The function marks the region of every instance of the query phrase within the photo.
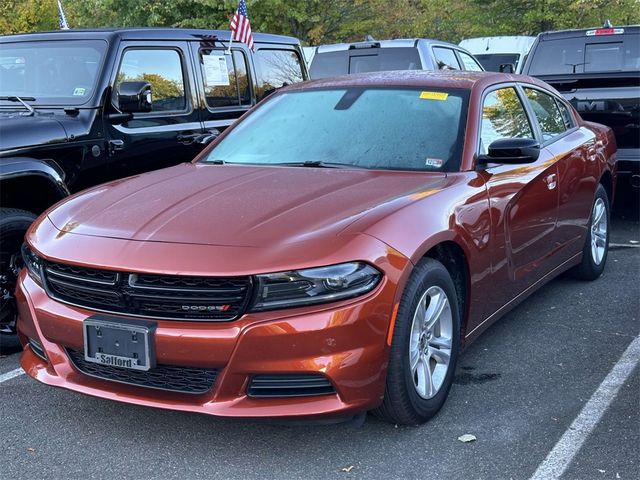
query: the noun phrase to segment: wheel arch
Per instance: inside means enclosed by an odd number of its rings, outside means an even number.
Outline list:
[[[458,309],[460,315],[461,337],[461,341],[465,336],[465,332],[467,323],[468,313],[470,282],[470,273],[468,257],[463,247],[457,242],[453,240],[444,240],[430,247],[421,258],[431,258],[438,261],[443,264],[451,276],[456,289]]]
[[[64,173],[54,164],[38,159],[23,157],[16,158],[3,158],[0,162],[0,203],[3,207],[23,209],[39,215],[53,204],[70,194],[64,180]]]

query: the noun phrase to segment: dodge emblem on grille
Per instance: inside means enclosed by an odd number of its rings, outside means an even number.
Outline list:
[[[181,305],[182,310],[189,311],[221,311],[223,312],[229,310],[230,305],[227,304],[223,305],[216,306],[198,305]]]

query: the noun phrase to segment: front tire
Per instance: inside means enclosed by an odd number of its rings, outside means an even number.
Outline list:
[[[610,229],[610,207],[607,192],[603,186],[599,183],[596,193],[590,216],[581,263],[572,270],[573,276],[582,280],[591,281],[600,277],[604,270],[608,254]]]
[[[13,295],[15,287],[16,277],[12,267],[12,261],[13,257],[20,254],[20,249],[23,242],[25,233],[37,216],[32,213],[24,210],[11,208],[0,208],[0,331],[12,331],[15,325],[16,309]]]
[[[425,258],[415,267],[402,295],[395,323],[390,351],[386,385],[383,404],[373,412],[381,418],[394,424],[415,425],[423,423],[435,415],[445,402],[452,383],[460,346],[460,319],[455,286],[447,269],[437,260]]]

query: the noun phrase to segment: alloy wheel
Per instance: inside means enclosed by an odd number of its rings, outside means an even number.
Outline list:
[[[444,290],[437,286],[431,286],[422,295],[414,313],[411,329],[409,348],[409,363],[414,386],[418,394],[425,399],[433,398],[438,392],[442,386],[448,371],[451,359],[453,322],[451,307],[449,300]]]
[[[593,207],[591,219],[591,253],[593,261],[597,265],[601,264],[605,255],[607,244],[607,235],[608,223],[606,207],[603,198],[597,198]]]

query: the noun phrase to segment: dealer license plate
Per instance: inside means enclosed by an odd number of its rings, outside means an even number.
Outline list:
[[[86,319],[83,326],[84,334],[84,352],[86,361],[120,368],[146,371],[155,366],[155,357],[153,336],[155,329],[155,322],[124,319],[118,319],[111,317],[96,315]]]

